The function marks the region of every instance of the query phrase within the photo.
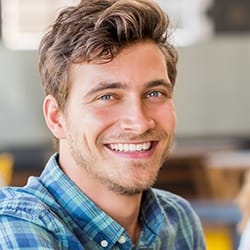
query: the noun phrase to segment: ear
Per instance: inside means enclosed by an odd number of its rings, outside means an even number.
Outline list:
[[[48,127],[56,138],[59,139],[65,139],[65,132],[63,124],[63,115],[61,111],[59,109],[57,102],[53,96],[51,95],[49,95],[45,97],[43,105],[43,111],[46,122]]]

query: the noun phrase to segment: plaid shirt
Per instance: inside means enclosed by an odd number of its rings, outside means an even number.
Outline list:
[[[30,177],[26,186],[21,188],[15,188],[11,187],[3,188],[0,192],[0,249],[46,250],[47,249],[54,250],[61,249],[78,250],[83,249],[92,250],[101,249],[105,250],[114,249],[134,249],[155,250],[159,249],[166,250],[201,250],[205,249],[203,236],[200,221],[188,203],[188,202],[181,198],[168,192],[152,189],[144,192],[141,207],[140,219],[142,226],[142,230],[138,243],[134,245],[123,227],[102,211],[86,196],[78,188],[61,170],[57,164],[56,155],[53,155],[49,161],[43,172],[39,178]]]

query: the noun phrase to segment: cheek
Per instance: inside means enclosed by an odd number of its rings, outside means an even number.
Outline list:
[[[169,118],[170,126],[174,129],[176,125],[176,114],[175,110],[173,110],[169,112]]]
[[[169,132],[167,133],[173,133],[175,129],[176,124],[176,120],[175,113],[167,113],[166,115],[161,117],[161,127],[165,128],[163,129],[167,131]]]
[[[169,105],[167,105],[157,109],[152,113],[153,116],[155,121],[165,130],[169,132],[170,132],[174,131],[176,124],[176,114],[175,109],[173,104]]]
[[[86,128],[86,131],[93,136],[98,136],[105,130],[112,126],[115,122],[119,116],[117,113],[112,110],[108,109],[103,109],[99,108],[101,109],[91,109],[85,110],[85,113],[81,123],[84,128]]]
[[[92,126],[96,125],[97,127],[102,126],[110,122],[114,116],[114,114],[113,110],[100,108],[99,109],[95,109],[87,110],[85,117],[85,121],[91,125],[92,123]]]

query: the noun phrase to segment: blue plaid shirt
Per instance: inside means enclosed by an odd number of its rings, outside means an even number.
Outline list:
[[[9,187],[3,188],[0,192],[0,248],[5,250],[14,249],[32,250],[61,249],[77,250],[84,249],[92,250],[101,249],[105,250],[114,249],[134,249],[155,250],[159,249],[166,250],[201,250],[205,249],[203,236],[200,221],[190,206],[188,202],[181,198],[168,192],[152,189],[144,192],[141,207],[140,219],[142,226],[142,230],[137,244],[134,245],[123,227],[106,214],[91,201],[63,172],[57,164],[56,155],[53,155],[49,161],[43,172],[39,178],[30,177],[26,186],[18,188]]]

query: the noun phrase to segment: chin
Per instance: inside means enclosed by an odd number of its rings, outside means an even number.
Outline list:
[[[114,183],[109,182],[109,189],[116,193],[120,195],[124,195],[129,196],[137,195],[141,193],[146,190],[147,190],[153,186],[156,180],[156,176],[155,178],[147,178],[146,180],[142,180],[140,177],[140,181],[139,183],[137,178],[134,182],[135,183],[130,184]]]
[[[130,187],[114,186],[116,187],[112,186],[112,191],[119,195],[128,196],[133,196],[141,194],[142,192],[150,188],[151,186]]]

